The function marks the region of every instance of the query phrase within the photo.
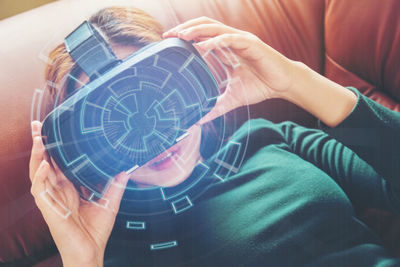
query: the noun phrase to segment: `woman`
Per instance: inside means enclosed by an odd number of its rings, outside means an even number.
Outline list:
[[[351,266],[400,265],[400,260],[391,257],[381,245],[374,232],[358,220],[354,215],[353,206],[371,207],[399,211],[400,187],[397,147],[399,146],[400,116],[363,96],[353,89],[346,89],[316,73],[303,64],[289,60],[251,34],[227,26],[208,18],[198,18],[184,23],[163,34],[163,38],[174,37],[195,41],[199,50],[209,50],[219,47],[228,47],[239,59],[242,65],[231,70],[231,78],[239,77],[246,86],[247,101],[252,104],[271,98],[281,98],[291,101],[318,117],[322,127],[329,135],[320,130],[308,129],[289,122],[275,124],[262,120],[250,121],[249,147],[245,153],[245,162],[239,171],[224,182],[211,186],[194,207],[183,213],[152,224],[150,234],[135,233],[124,240],[116,229],[111,236],[105,262],[112,266],[173,265],[182,264],[198,266],[210,265],[285,266],[311,265],[318,266]],[[32,150],[30,173],[33,194],[37,204],[48,224],[65,266],[98,266],[103,264],[104,251],[113,226],[123,191],[121,186],[110,187],[106,194],[110,199],[111,211],[81,200],[73,187],[57,168],[46,159],[40,137],[40,123],[34,122],[32,126],[34,142]],[[151,165],[165,158],[171,151],[157,158],[130,177],[122,173],[115,178],[116,183],[124,185],[130,179],[142,185],[176,186],[187,179],[201,155],[198,148],[200,140],[199,127],[195,126],[188,144],[198,144],[182,176],[176,179],[173,163],[158,170]],[[118,57],[122,58],[144,44],[140,42],[131,47],[133,40],[124,43],[125,38],[117,38],[95,18],[103,18],[103,25],[122,15],[106,9],[99,12],[90,19],[109,38]],[[229,111],[246,104],[240,88],[231,83],[219,98],[215,108],[198,123],[203,124]],[[166,250],[154,251],[136,246],[135,238],[154,239],[160,228],[165,237],[176,237],[180,245]],[[70,211],[72,216],[62,221],[39,194],[49,188]],[[241,128],[233,135],[232,140],[240,142],[248,133]],[[50,69],[47,76],[52,82],[61,76]],[[73,61],[61,52],[71,65],[60,69],[65,73],[71,70]],[[55,53],[60,54],[61,46]]]

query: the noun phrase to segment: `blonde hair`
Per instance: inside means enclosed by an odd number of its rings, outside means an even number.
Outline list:
[[[150,43],[160,41],[162,38],[163,29],[160,23],[147,13],[139,9],[130,7],[108,7],[100,10],[91,16],[88,21],[95,26],[110,44],[111,46],[116,44],[129,46],[142,47]],[[60,103],[66,96],[65,90],[59,93],[57,87],[64,83],[67,75],[77,68],[77,66],[67,51],[63,42],[50,52],[49,57],[49,61],[45,70],[45,79],[48,81],[47,86],[47,92],[46,106],[42,115],[46,115],[53,109],[57,96]]]

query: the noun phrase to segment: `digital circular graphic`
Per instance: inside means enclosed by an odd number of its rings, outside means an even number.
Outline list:
[[[240,67],[240,63],[229,49],[221,47],[222,54],[227,54],[224,63],[211,51],[206,51],[201,55],[184,49],[161,50],[151,54],[134,66],[124,65],[113,74],[107,74],[88,85],[80,84],[79,77],[68,76],[82,86],[76,93],[61,103],[61,97],[65,84],[57,85],[59,95],[56,99],[51,126],[46,134],[46,148],[50,155],[60,155],[56,165],[64,166],[63,172],[72,181],[83,198],[97,203],[107,208],[108,199],[104,198],[104,193],[113,183],[114,176],[121,171],[133,173],[149,161],[188,137],[188,128],[206,114],[214,106],[217,96],[221,94],[226,87],[235,83],[242,87],[240,79],[232,80],[226,74],[228,70]],[[214,150],[211,159],[205,159],[197,162],[190,177],[178,185],[171,187],[139,187],[133,182],[128,183],[122,201],[116,227],[122,227],[127,232],[148,231],[150,221],[163,220],[164,215],[178,216],[196,206],[196,201],[214,184],[223,183],[233,174],[238,172],[243,162],[248,140],[240,143],[229,140],[233,130],[239,128],[241,122],[235,120],[235,111],[214,121],[212,127],[217,130],[217,136],[212,144],[206,144]],[[33,97],[31,119],[43,120],[40,115],[44,105],[45,90],[36,90]],[[149,240],[141,242],[151,250],[159,250],[178,246],[180,241],[175,238],[164,242],[148,244]],[[179,170],[190,156],[189,154],[174,158],[173,162]],[[226,66],[227,60],[232,65]]]

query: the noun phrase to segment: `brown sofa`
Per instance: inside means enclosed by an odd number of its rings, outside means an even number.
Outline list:
[[[301,61],[331,79],[345,86],[352,85],[368,96],[392,109],[400,111],[400,0],[350,0],[346,1],[340,0],[247,0],[114,0],[102,1],[90,0],[80,1],[62,0],[0,22],[0,56],[0,119],[0,175],[0,264],[12,266],[60,266],[61,262],[47,227],[34,203],[29,191],[28,163],[31,145],[30,132],[31,106],[35,89],[43,89],[45,82],[43,76],[47,53],[67,34],[99,8],[111,5],[131,5],[143,9],[158,19],[166,29],[186,20],[200,16],[209,16],[232,26],[254,33],[267,43],[291,59]],[[271,100],[251,107],[251,117],[264,117],[274,121],[291,120],[310,127],[315,126],[315,118],[291,104],[280,100]],[[361,217],[380,234],[387,247],[400,256],[400,246],[396,240],[400,240],[400,217],[383,211],[359,211]]]

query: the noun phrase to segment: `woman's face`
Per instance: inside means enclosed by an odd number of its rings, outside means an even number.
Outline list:
[[[130,179],[137,184],[138,187],[160,186],[167,187],[174,186],[182,182],[189,177],[198,161],[201,159],[200,153],[201,131],[201,126],[194,125],[188,129],[188,135],[176,144],[168,149],[158,156],[137,169],[130,175]],[[139,49],[134,47],[114,45],[112,48],[114,53],[119,59],[123,59]],[[84,83],[88,83],[88,78],[85,74],[78,78]]]
[[[167,187],[174,186],[184,181],[192,172],[195,166],[200,159],[201,126],[193,125],[188,131],[189,135],[178,143],[171,147],[155,158],[151,160],[133,172],[130,179],[135,182],[139,186],[148,186],[153,185]]]

